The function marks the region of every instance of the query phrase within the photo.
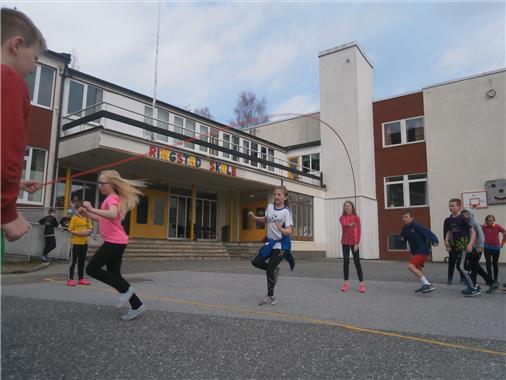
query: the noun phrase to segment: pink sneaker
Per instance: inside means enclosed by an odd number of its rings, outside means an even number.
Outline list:
[[[90,285],[90,283],[87,279],[83,278],[84,279],[80,279],[78,282],[78,285]]]
[[[365,293],[366,292],[366,288],[364,284],[360,284],[359,286],[359,290],[361,293]]]
[[[343,285],[341,289],[342,292],[347,292],[349,289],[349,285],[350,284],[347,283],[343,284]]]
[[[76,286],[76,284],[74,280],[72,279],[71,279],[67,281],[67,285],[70,286]]]

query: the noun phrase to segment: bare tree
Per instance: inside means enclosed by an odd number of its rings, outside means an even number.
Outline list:
[[[194,113],[207,118],[210,119],[212,119],[213,118],[210,112],[208,107],[200,107],[202,108],[197,108],[192,111]]]
[[[234,110],[235,119],[231,122],[231,126],[239,129],[267,122],[270,121],[266,113],[267,105],[265,98],[259,99],[257,97],[251,90],[242,90],[238,97],[236,106]]]

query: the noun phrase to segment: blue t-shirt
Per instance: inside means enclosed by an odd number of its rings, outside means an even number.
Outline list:
[[[460,251],[464,251],[470,240],[470,230],[472,227],[468,220],[461,215],[455,217],[451,216],[445,219],[444,224],[444,228],[445,236],[448,231],[451,233],[450,244]]]

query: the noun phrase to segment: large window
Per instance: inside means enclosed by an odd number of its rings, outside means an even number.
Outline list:
[[[270,162],[274,162],[274,150],[270,148],[268,148],[268,153],[267,160]],[[268,170],[270,171],[274,171],[274,166],[270,165],[268,165]]]
[[[24,165],[21,178],[23,180],[35,180],[44,183],[45,174],[47,151],[37,148],[27,147],[25,150]],[[43,188],[33,193],[29,193],[24,191],[21,191],[18,197],[18,201],[26,203],[43,203]]]
[[[289,206],[292,211],[292,216],[294,225],[292,239],[297,240],[313,240],[313,198],[310,196],[291,192],[289,195]]]
[[[320,170],[320,154],[318,153],[314,153],[316,154],[304,155],[302,157],[302,170],[304,173],[315,172],[319,172]]]
[[[388,234],[387,237],[387,247],[388,251],[406,251],[407,249],[407,243],[404,241],[402,241],[399,234]]]
[[[385,177],[384,181],[385,189],[385,208],[413,207],[414,206],[425,206],[428,204],[427,193],[427,176],[425,172],[421,174],[414,174],[399,176]]]
[[[384,147],[404,144],[423,141],[424,139],[424,117],[416,117],[413,118],[383,123],[383,145]]]
[[[185,140],[185,145],[187,148],[194,149],[195,145],[194,143],[195,135],[196,124],[194,120],[188,119],[186,119],[186,123],[185,130],[184,134],[189,137]]]
[[[250,141],[247,140],[243,140],[243,147],[242,152],[245,154],[250,155]],[[245,164],[249,164],[249,159],[245,158],[243,158],[244,165]]]
[[[159,109],[157,109],[157,127],[168,131],[169,129],[169,112]],[[156,139],[164,142],[168,142],[168,136],[163,134],[160,134],[156,133],[155,136]]]
[[[70,81],[67,108],[67,114],[74,114],[86,108],[85,115],[98,111],[94,105],[101,103],[103,98],[103,90],[95,86],[78,82],[72,80]],[[82,116],[82,113],[78,113],[77,116]]]
[[[32,104],[49,108],[52,108],[53,90],[56,69],[50,67],[38,64],[29,76],[24,79],[29,89],[30,99]]]
[[[237,152],[239,151],[240,144],[240,140],[239,137],[235,136],[232,136],[232,150],[233,150]],[[234,161],[238,161],[238,157],[237,155],[233,155],[232,158]]]
[[[200,133],[199,138],[200,140],[205,142],[209,142],[209,127],[202,125],[200,125]],[[199,149],[200,149],[201,152],[206,152],[207,154],[208,149],[206,146],[200,145]]]
[[[224,132],[223,137],[222,146],[227,149],[230,149],[231,136],[229,134],[225,134]],[[222,152],[223,157],[225,158],[229,158],[230,156],[230,154],[225,152]]]

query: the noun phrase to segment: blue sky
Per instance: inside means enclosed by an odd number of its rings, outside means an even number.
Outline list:
[[[320,51],[352,41],[357,41],[374,64],[374,98],[378,99],[418,90],[428,85],[505,67],[505,4],[501,2],[353,2],[300,2],[284,3],[254,2],[245,3],[207,2],[164,2],[162,6],[158,80],[158,99],[180,107],[208,107],[216,120],[227,123],[231,120],[238,93],[246,88],[267,99],[269,114],[312,112],[319,110],[319,78],[318,55]],[[4,1],[3,6],[15,6],[34,20],[45,36],[51,51],[76,53],[79,69],[84,72],[151,96],[153,92],[154,51],[158,2],[84,2]]]

